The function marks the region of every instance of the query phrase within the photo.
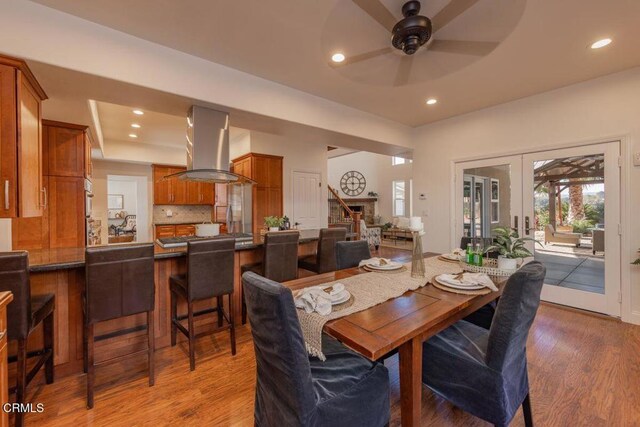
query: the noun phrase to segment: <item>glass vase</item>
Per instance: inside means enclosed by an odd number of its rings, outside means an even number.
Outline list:
[[[421,278],[425,277],[425,271],[424,258],[420,233],[416,231],[412,232],[413,241],[412,260],[411,273],[411,277],[417,278]]]

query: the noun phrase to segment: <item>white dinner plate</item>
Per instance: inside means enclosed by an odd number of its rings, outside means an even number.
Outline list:
[[[451,254],[445,254],[441,255],[443,258],[454,261],[459,261],[460,259],[459,255],[453,254],[449,253]]]
[[[438,276],[434,279],[441,285],[457,289],[466,290],[479,290],[485,288],[485,286],[483,285],[471,285],[461,284],[457,285],[449,283],[446,282],[440,279],[440,276]]]
[[[351,296],[351,294],[346,290],[344,290],[332,298],[332,305],[336,305],[341,304],[349,300]]]
[[[390,263],[382,266],[373,264],[366,264],[366,267],[376,270],[385,270],[383,271],[400,269],[404,266],[403,265],[399,263],[392,262]]]

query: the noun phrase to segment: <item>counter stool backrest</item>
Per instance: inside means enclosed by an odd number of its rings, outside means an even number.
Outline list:
[[[88,324],[153,310],[155,293],[154,278],[154,243],[132,245],[91,247],[86,249],[85,257],[86,265],[85,271],[86,277],[86,305],[87,311],[85,320]]]
[[[232,293],[234,282],[234,268],[235,238],[217,238],[213,239],[188,241],[188,270],[187,274],[188,288],[188,297],[191,301],[219,296]]]
[[[317,273],[322,273],[334,271],[337,269],[336,264],[336,258],[335,247],[337,242],[344,241],[346,240],[346,228],[325,228],[320,230],[320,233],[318,242],[316,264],[318,269]]]
[[[297,278],[299,231],[284,231],[282,232],[268,232],[265,236],[264,247],[263,266],[264,276],[276,282],[283,282]]]
[[[28,253],[24,251],[18,252],[10,252],[0,253],[0,291],[10,291],[13,295],[13,300],[7,307],[7,332],[9,340],[20,339],[27,339],[31,325],[31,301],[28,266]]]

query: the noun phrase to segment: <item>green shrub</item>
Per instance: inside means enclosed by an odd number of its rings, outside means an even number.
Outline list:
[[[583,234],[587,232],[589,228],[593,228],[595,224],[591,221],[587,219],[582,219],[580,220],[576,220],[571,223],[572,228],[574,233],[581,233]]]

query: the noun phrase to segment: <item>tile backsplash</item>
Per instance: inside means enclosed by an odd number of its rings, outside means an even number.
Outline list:
[[[212,206],[202,205],[154,205],[153,210],[153,220],[154,224],[159,223],[163,224],[182,223],[189,223],[187,222],[199,223],[212,220]],[[167,211],[171,211],[172,215],[171,217],[167,217]]]

